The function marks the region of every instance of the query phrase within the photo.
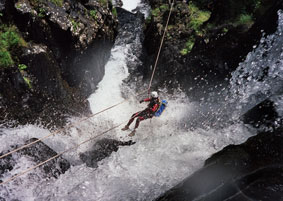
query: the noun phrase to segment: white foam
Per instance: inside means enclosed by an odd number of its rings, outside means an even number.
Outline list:
[[[140,0],[122,0],[123,4],[122,8],[127,9],[125,10],[131,11],[137,7],[140,3]]]

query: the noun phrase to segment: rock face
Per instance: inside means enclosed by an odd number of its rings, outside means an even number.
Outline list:
[[[18,158],[23,156],[28,157],[36,164],[38,164],[58,154],[42,142],[37,142],[39,143],[34,144],[19,151],[12,155],[9,155],[1,160],[0,165],[0,176],[6,172],[10,171],[13,169],[17,162]],[[40,168],[42,169],[46,177],[54,177],[56,178],[61,174],[65,173],[70,167],[70,165],[68,161],[63,158],[59,156],[59,157],[54,159],[39,167]],[[36,138],[32,138],[25,143],[27,144],[37,140]],[[13,149],[19,148],[17,147],[13,147]],[[2,156],[5,153],[1,153]]]
[[[283,188],[282,190],[283,182],[283,130],[282,128],[272,132],[268,132],[260,133],[256,136],[250,138],[244,143],[240,145],[230,145],[226,147],[221,151],[215,154],[206,161],[204,167],[186,179],[181,183],[156,200],[165,201],[207,200],[211,201],[228,200],[234,201],[249,200],[264,200],[268,201],[275,200],[282,200]]]
[[[96,168],[98,165],[97,163],[101,160],[111,155],[112,152],[117,152],[119,148],[119,146],[129,146],[135,144],[135,142],[129,141],[124,142],[111,139],[102,139],[95,143],[91,151],[89,151],[80,155],[81,160],[85,162],[87,166]]]
[[[244,123],[253,125],[253,126],[257,128],[262,127],[272,128],[276,125],[274,124],[277,120],[280,121],[280,118],[279,118],[275,108],[274,107],[274,103],[268,99],[265,100],[253,108],[243,115],[242,119]]]
[[[53,1],[35,1],[31,0],[15,1],[17,0],[7,1],[1,0],[0,5],[0,10],[1,14],[0,19],[3,26],[1,34],[9,31],[12,24],[14,32],[21,36],[24,43],[17,50],[13,49],[8,49],[12,56],[13,64],[9,66],[1,66],[0,70],[2,75],[0,90],[1,98],[1,121],[6,114],[6,118],[17,120],[21,123],[33,122],[40,117],[44,122],[48,116],[56,117],[60,112],[63,118],[65,113],[74,114],[88,111],[87,105],[84,101],[87,96],[94,91],[97,84],[102,78],[104,74],[104,66],[110,55],[110,50],[116,35],[117,21],[116,15],[111,12],[115,10],[110,3],[106,3],[91,0],[87,1],[73,1],[69,0]],[[22,65],[26,66],[24,70],[17,67]],[[6,88],[10,88],[10,92],[8,94]],[[54,109],[54,105],[59,107]]]
[[[232,0],[226,1],[221,0],[211,1],[190,1],[190,3],[185,3],[182,1],[177,1],[173,9],[164,43],[161,52],[157,67],[157,72],[155,78],[155,86],[161,87],[162,85],[175,88],[179,86],[189,95],[191,99],[198,100],[203,97],[206,97],[209,92],[220,90],[229,79],[231,73],[259,41],[262,35],[261,29],[266,33],[272,33],[276,30],[277,24],[277,11],[283,7],[283,1],[258,1],[258,5],[253,1],[236,1]],[[148,59],[143,71],[144,79],[148,79],[150,75],[150,66],[154,64],[170,8],[168,4],[158,0],[151,1],[152,13],[151,18],[147,19],[144,45]]]

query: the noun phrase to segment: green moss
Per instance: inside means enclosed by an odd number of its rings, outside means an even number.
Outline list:
[[[90,10],[90,15],[92,18],[96,20],[97,18],[97,14],[96,16],[97,12],[96,10]]]
[[[108,3],[108,0],[99,0],[100,5],[107,7]]]
[[[4,68],[12,66],[14,63],[14,62],[11,56],[10,52],[3,48],[1,48],[0,51],[0,67]]]
[[[250,25],[254,23],[252,15],[246,14],[241,14],[238,18],[235,23],[237,25]]]
[[[39,8],[39,11],[38,16],[42,18],[46,16],[46,10],[43,8]]]
[[[16,53],[20,47],[27,46],[26,42],[24,40],[19,34],[16,28],[17,27],[11,26],[7,27],[9,26],[2,25],[0,28],[0,66],[3,67],[9,67],[13,65],[14,65],[14,60],[16,57],[15,51]]]
[[[116,19],[117,15],[117,11],[115,7],[113,7],[112,10],[113,15]]]
[[[24,64],[18,64],[18,68],[19,70],[23,70],[27,69],[27,66]]]
[[[200,26],[210,18],[211,12],[207,11],[200,10],[196,5],[191,2],[190,2],[188,6],[190,14],[190,18],[189,27],[196,31],[199,30]]]
[[[71,19],[72,26],[74,31],[76,32],[78,28],[78,22],[77,22],[73,19]]]
[[[161,12],[159,8],[156,8],[151,11],[152,16],[157,17],[161,15]]]
[[[26,83],[31,90],[32,87],[31,80],[27,77],[23,76],[23,78]]]
[[[225,33],[229,32],[228,31],[228,28],[224,28],[221,30]]]
[[[185,48],[184,48],[179,52],[183,55],[187,55],[186,54],[190,53],[195,43],[195,38],[194,37],[190,37],[186,43],[185,44]]]
[[[51,2],[57,6],[58,6],[62,7],[64,2],[64,0],[48,0]]]
[[[166,12],[165,11],[169,10],[169,5],[168,4],[164,4],[162,5],[161,5],[159,10],[162,12]]]
[[[175,27],[172,25],[168,25],[167,29],[170,30],[171,30]]]

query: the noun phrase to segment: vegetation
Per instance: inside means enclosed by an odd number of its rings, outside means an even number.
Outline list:
[[[108,0],[99,0],[100,5],[107,7],[108,3]]]
[[[4,14],[0,12],[0,17],[4,16],[2,15]]]
[[[252,15],[246,14],[241,14],[238,18],[235,23],[235,25],[252,25],[254,23]]]
[[[152,16],[157,17],[161,15],[160,9],[158,8],[156,8],[152,10],[151,13]]]
[[[0,28],[0,66],[6,68],[6,67],[10,67],[15,64],[14,63],[15,55],[16,55],[15,52],[18,51],[19,47],[26,46],[28,46],[27,45],[23,38],[19,35],[17,30],[16,27],[12,26],[8,27],[4,25],[3,24]]]
[[[117,11],[115,7],[113,7],[112,10],[113,15],[116,19],[117,15]]]
[[[151,15],[155,17],[161,17],[161,16],[165,11],[169,10],[169,5],[167,4],[162,4],[161,6],[156,8],[151,11]]]
[[[190,14],[190,19],[189,28],[193,29],[195,31],[200,31],[200,26],[210,18],[211,12],[207,11],[200,10],[196,5],[191,2],[190,2],[188,6]]]
[[[45,9],[41,7],[40,9],[39,7],[39,11],[38,16],[42,18],[46,15],[46,10]]]
[[[23,76],[23,78],[26,83],[31,90],[32,88],[31,80],[27,77]]]
[[[58,6],[62,7],[64,2],[64,0],[48,0],[51,2],[57,6]]]
[[[13,65],[14,63],[14,62],[11,56],[10,52],[5,49],[1,47],[0,48],[0,67],[9,67]]]
[[[90,15],[92,18],[96,20],[97,18],[97,14],[96,16],[97,12],[96,10],[90,10]]]
[[[31,90],[32,88],[31,80],[27,77],[24,75],[26,75],[25,71],[27,68],[28,67],[24,64],[18,64],[18,68],[20,71],[25,82]]]
[[[18,64],[18,68],[19,70],[23,70],[27,69],[27,66],[24,64]]]
[[[192,36],[192,38],[191,36],[187,42],[186,41],[185,48],[180,51],[180,52],[182,55],[186,55],[186,54],[190,53],[190,52],[192,49],[194,45],[195,41],[195,37]]]
[[[71,19],[72,26],[74,31],[76,32],[78,28],[78,22],[77,22],[73,19]]]

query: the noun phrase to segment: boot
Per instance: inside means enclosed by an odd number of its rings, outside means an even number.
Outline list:
[[[126,125],[125,127],[120,130],[125,131],[129,129],[129,126]]]
[[[133,130],[128,136],[129,136],[131,137],[135,135],[136,131],[137,130]]]

